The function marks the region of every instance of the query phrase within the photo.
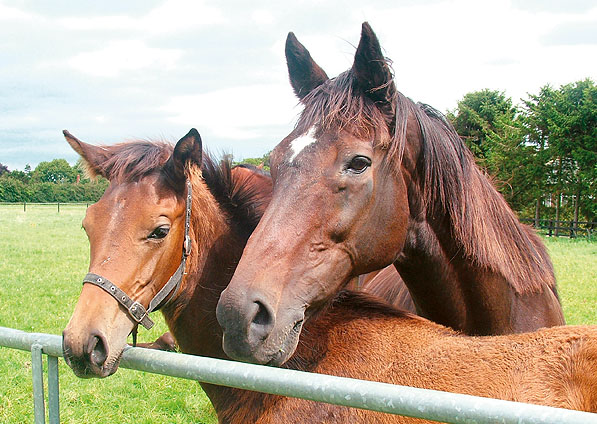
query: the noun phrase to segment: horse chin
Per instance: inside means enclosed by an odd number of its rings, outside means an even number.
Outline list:
[[[271,366],[278,366],[282,365],[291,358],[297,348],[303,324],[303,319],[295,321],[292,325],[285,327],[280,331],[276,332],[275,331],[259,344],[255,345],[247,344],[243,343],[239,344],[233,337],[227,337],[224,332],[223,344],[223,348],[226,354],[231,358],[239,361]],[[239,345],[245,347],[238,350]]]
[[[93,378],[105,378],[115,373],[118,369],[123,349],[118,354],[110,358],[100,367],[94,364],[85,357],[76,357],[70,354],[66,349],[64,352],[64,358],[66,363],[77,377],[86,379]]]
[[[72,359],[68,359],[65,355],[65,361],[72,370],[75,375],[80,378],[90,379],[91,378],[105,378],[113,374],[117,371],[119,364],[119,358],[112,362],[101,367],[94,366],[87,363],[83,363]]]
[[[266,365],[277,366],[282,365],[290,359],[295,352],[297,348],[304,320],[300,320],[295,322],[287,333],[280,346],[272,354],[268,355],[269,359],[265,363]]]

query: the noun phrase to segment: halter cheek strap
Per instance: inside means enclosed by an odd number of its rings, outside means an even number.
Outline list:
[[[98,286],[109,294],[128,311],[129,315],[139,324],[143,325],[147,329],[153,328],[154,322],[148,317],[148,311],[138,302],[133,300],[119,288],[110,281],[96,274],[88,273],[83,280],[83,284],[88,283]]]
[[[186,183],[187,188],[184,237],[182,257],[180,265],[168,281],[153,298],[150,302],[147,309],[138,302],[131,299],[127,294],[106,278],[96,274],[88,273],[83,280],[83,284],[89,283],[99,287],[109,294],[128,311],[129,316],[138,324],[142,325],[147,329],[153,328],[154,322],[150,319],[148,314],[158,309],[167,304],[170,300],[174,298],[180,287],[185,270],[187,257],[191,254],[191,244],[189,235],[190,227],[190,219],[192,204],[192,186],[188,179]],[[167,302],[164,301],[169,294],[173,294]]]

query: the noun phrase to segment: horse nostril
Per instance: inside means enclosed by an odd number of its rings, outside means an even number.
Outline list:
[[[103,366],[107,358],[107,347],[103,337],[99,335],[92,335],[89,339],[87,351],[89,358],[90,362],[99,367]]]
[[[257,309],[250,324],[250,331],[258,340],[262,340],[266,338],[271,332],[274,325],[275,318],[268,307],[263,303],[259,301],[255,301],[256,309]]]
[[[262,326],[266,326],[270,324],[272,320],[272,316],[266,307],[260,302],[256,301],[257,306],[258,308],[257,312],[254,317],[252,323]]]

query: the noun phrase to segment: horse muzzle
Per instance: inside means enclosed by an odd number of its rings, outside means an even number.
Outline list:
[[[244,296],[237,296],[234,292],[227,289],[222,294],[216,312],[217,318],[223,330],[223,348],[226,354],[233,359],[245,362],[278,366],[286,362],[295,351],[304,319],[304,310],[298,311],[287,310],[282,313],[273,309],[265,296],[253,295],[251,299]]]
[[[68,365],[78,377],[87,378],[104,378],[116,372],[119,362],[121,351],[115,355],[110,350],[105,337],[99,332],[91,332],[86,338],[77,338],[66,330],[63,333],[63,352],[65,361]]]

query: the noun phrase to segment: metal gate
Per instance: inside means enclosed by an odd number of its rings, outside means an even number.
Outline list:
[[[291,370],[175,353],[131,347],[126,349],[122,356],[120,366],[126,368],[213,384],[334,404],[450,423],[521,423],[597,424],[597,414],[444,392]],[[45,423],[45,401],[43,379],[43,354],[48,356],[48,417],[51,424],[59,424],[59,391],[58,358],[62,356],[62,338],[56,335],[29,333],[0,326],[0,346],[32,352],[32,361],[34,409],[35,423]]]

